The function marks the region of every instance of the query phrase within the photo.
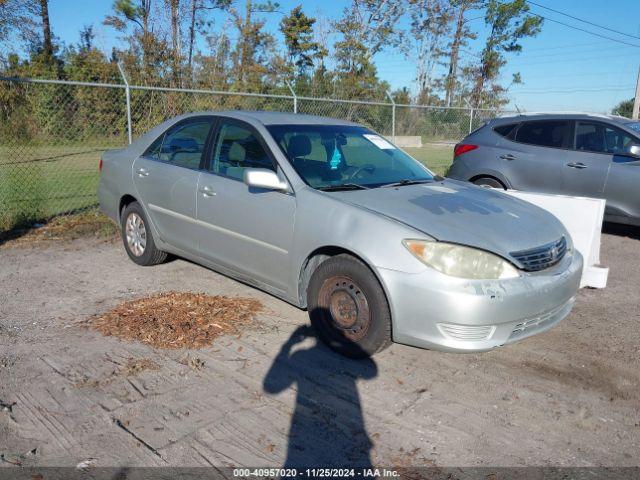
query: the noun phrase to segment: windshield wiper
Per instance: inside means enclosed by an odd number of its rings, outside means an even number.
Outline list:
[[[344,183],[346,184],[331,185],[324,187],[319,188],[319,190],[324,191],[331,191],[352,190],[366,190],[371,189],[363,185],[352,183]]]
[[[404,179],[397,182],[395,182],[387,184],[381,186],[381,188],[392,187],[419,184],[427,183],[431,183],[435,180],[431,179],[424,179],[416,180],[408,179]]]

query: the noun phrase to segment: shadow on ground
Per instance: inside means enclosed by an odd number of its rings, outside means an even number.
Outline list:
[[[640,240],[640,227],[613,223],[605,222],[602,229],[602,233],[631,238],[636,240]]]
[[[264,388],[267,393],[276,394],[290,388],[296,388],[296,402],[289,431],[287,454],[284,466],[288,468],[315,467],[371,467],[370,451],[373,445],[365,427],[360,399],[357,388],[357,381],[371,379],[377,376],[377,365],[371,357],[359,360],[345,358],[331,351],[315,337],[311,326],[297,328],[282,347],[264,379]],[[293,350],[296,345],[303,342],[308,338],[313,338],[312,347]]]

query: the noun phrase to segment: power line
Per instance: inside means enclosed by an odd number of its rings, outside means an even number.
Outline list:
[[[640,37],[616,30],[609,27],[605,26],[586,20],[579,18],[565,12],[560,11],[537,3],[530,0],[525,0],[530,4],[540,8],[548,10],[553,12],[590,25],[621,35],[640,40]]]
[[[531,90],[515,91],[511,92],[512,95],[529,94],[556,94],[579,93],[608,92],[612,92],[633,91],[635,85],[630,87],[623,87],[601,88],[568,89],[562,90]]]
[[[560,58],[552,59],[548,61],[537,61],[529,62],[526,58],[522,57],[514,61],[512,61],[507,64],[509,67],[518,66],[522,67],[527,66],[552,65],[559,64],[594,61],[603,59],[602,55],[597,56],[581,57],[573,57],[565,59]],[[611,55],[607,55],[607,60],[623,58],[628,58],[628,54],[621,53],[623,54]]]
[[[595,36],[608,40],[619,43],[635,47],[640,48],[640,45],[627,42],[623,40],[618,39],[585,29],[553,19],[544,16],[533,12],[529,12],[529,14],[535,16],[544,20],[552,22],[563,26]],[[499,1],[496,2],[502,5],[509,6],[506,3]]]

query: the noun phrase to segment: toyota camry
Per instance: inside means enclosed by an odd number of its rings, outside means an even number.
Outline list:
[[[457,352],[481,352],[520,340],[553,327],[570,313],[581,277],[582,260],[564,226],[548,212],[506,194],[437,176],[382,136],[356,123],[328,118],[272,112],[193,112],[164,122],[123,149],[105,152],[100,163],[99,199],[102,210],[121,225],[124,248],[132,261],[145,267],[163,262],[168,254],[183,257],[268,292],[307,311],[319,336],[333,349],[350,356],[372,355],[394,342],[425,348]]]

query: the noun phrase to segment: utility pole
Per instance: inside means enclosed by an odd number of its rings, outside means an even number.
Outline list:
[[[637,120],[639,119],[640,113],[640,70],[639,68],[636,88],[635,97],[633,110],[632,119]]]

